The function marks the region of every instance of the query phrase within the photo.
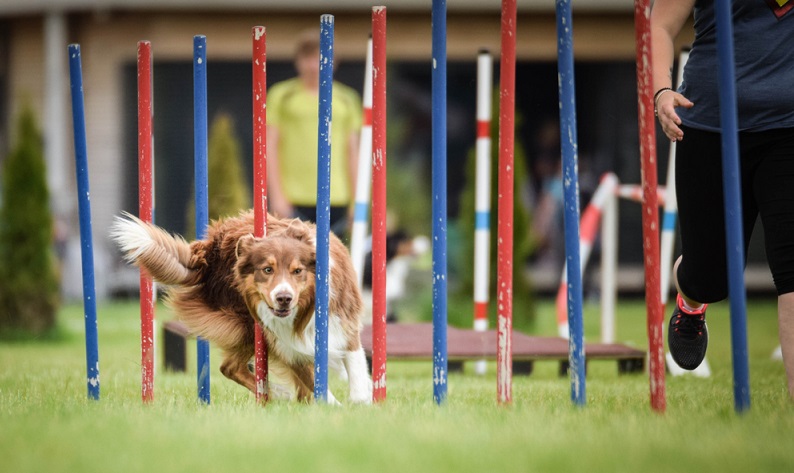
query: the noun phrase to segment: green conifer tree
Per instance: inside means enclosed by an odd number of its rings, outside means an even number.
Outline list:
[[[215,219],[236,214],[241,210],[251,208],[251,193],[249,187],[246,183],[242,166],[241,146],[234,130],[234,122],[228,114],[220,114],[213,120],[208,141],[208,181],[209,219]],[[192,197],[188,206],[186,235],[193,235],[195,226],[195,198]]]
[[[49,206],[49,193],[46,180],[46,168],[43,155],[42,139],[32,111],[28,106],[19,116],[16,146],[6,159],[3,169],[2,205],[0,209],[0,331],[40,334],[53,328],[59,301],[59,280],[53,242],[53,220]]]

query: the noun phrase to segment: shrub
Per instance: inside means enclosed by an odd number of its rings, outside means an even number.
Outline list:
[[[6,159],[3,170],[2,205],[0,209],[0,331],[41,334],[54,328],[56,311],[59,305],[59,279],[53,242],[53,221],[49,206],[49,193],[46,180],[46,168],[43,155],[42,139],[31,108],[25,108],[20,115],[18,122],[18,133],[16,146]]]
[[[246,183],[241,162],[241,147],[238,139],[234,131],[234,122],[228,114],[220,114],[213,120],[208,141],[208,181],[209,219],[215,219],[231,215],[236,215],[240,210],[250,208],[252,204],[249,187]],[[188,207],[186,235],[193,235],[195,227],[195,195],[190,200]]]

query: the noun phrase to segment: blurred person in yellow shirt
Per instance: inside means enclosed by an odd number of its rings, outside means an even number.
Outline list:
[[[295,217],[316,222],[318,131],[319,66],[319,32],[311,31],[301,35],[296,48],[295,63],[298,76],[275,84],[269,89],[267,100],[268,177],[269,211],[282,217]],[[331,152],[331,230],[338,234],[345,233],[353,199],[358,165],[359,134],[362,124],[362,106],[360,97],[355,90],[334,80],[332,101]]]

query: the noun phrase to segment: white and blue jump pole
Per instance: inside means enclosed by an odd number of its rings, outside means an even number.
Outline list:
[[[360,135],[358,166],[354,210],[354,218],[351,233],[351,239],[350,250],[353,266],[355,270],[359,287],[363,287],[363,276],[366,253],[366,245],[369,215],[370,198],[372,179],[372,106],[373,99],[372,82],[372,68],[373,60],[372,56],[373,42],[371,36],[367,43],[367,47],[365,63],[365,73],[363,89],[363,102],[364,118]]]

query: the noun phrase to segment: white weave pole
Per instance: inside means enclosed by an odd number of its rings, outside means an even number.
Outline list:
[[[675,164],[676,142],[671,142],[670,146],[666,186],[666,196],[663,215],[661,241],[661,298],[662,304],[667,304],[669,296],[671,283],[672,269],[674,258],[675,231],[677,216],[677,202],[675,186]],[[683,50],[680,55],[675,87],[679,86],[683,80],[683,70],[689,56],[689,50]]]
[[[672,276],[672,270],[674,259],[675,228],[677,216],[677,202],[675,186],[675,164],[676,142],[671,142],[670,147],[667,182],[667,198],[665,202],[664,215],[662,226],[661,245],[661,300],[664,305],[668,302]],[[667,368],[671,375],[676,376],[691,374],[697,377],[709,377],[711,373],[710,366],[706,357],[695,370],[690,371],[684,370],[676,364],[671,355],[667,352],[666,357]],[[689,57],[689,50],[683,50],[679,57],[679,65],[676,80],[676,87],[682,83],[684,67]]]
[[[367,251],[366,244],[368,225],[372,175],[371,157],[372,153],[372,38],[370,37],[367,44],[364,85],[363,90],[363,100],[364,118],[360,135],[359,153],[354,212],[354,219],[351,232],[351,258],[357,277],[359,288],[363,287],[363,277],[365,258]]]
[[[616,287],[618,252],[618,194],[614,192],[607,195],[603,205],[602,212],[601,267],[601,343],[615,343],[616,335],[615,313],[616,309]]]
[[[615,187],[614,193],[608,196],[603,205],[601,231],[602,238],[601,243],[601,339],[602,343],[616,343],[616,325],[615,320],[617,292],[618,234],[618,203],[621,198],[641,203],[643,198],[642,186],[635,184],[623,184]],[[666,201],[666,189],[662,186],[657,186],[657,201],[660,205]]]
[[[490,222],[491,200],[491,142],[490,129],[492,113],[491,109],[492,79],[492,59],[488,50],[482,50],[478,53],[477,64],[477,103],[476,116],[477,120],[476,151],[475,234],[474,269],[474,331],[487,331],[488,326],[489,285],[490,267]],[[477,360],[475,364],[475,374],[486,374],[486,360]]]

